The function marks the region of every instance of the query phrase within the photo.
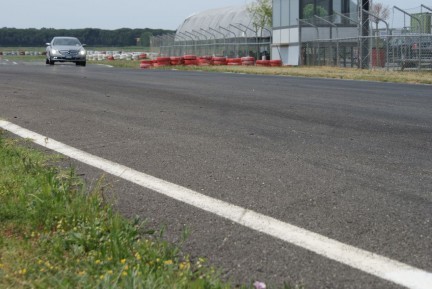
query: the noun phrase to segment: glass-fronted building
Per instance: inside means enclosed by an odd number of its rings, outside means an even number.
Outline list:
[[[272,47],[271,51],[273,59],[281,59],[285,65],[298,65],[303,64],[304,60],[305,43],[318,40],[322,41],[336,39],[355,37],[359,36],[358,23],[358,9],[357,0],[273,0],[273,32]]]

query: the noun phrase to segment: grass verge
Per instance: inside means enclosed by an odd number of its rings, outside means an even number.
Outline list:
[[[205,259],[192,260],[181,252],[180,247],[166,242],[154,231],[146,229],[143,223],[138,220],[126,220],[117,213],[103,199],[101,184],[88,192],[82,180],[76,176],[73,169],[62,170],[55,166],[60,157],[45,155],[15,140],[5,138],[0,130],[0,288],[168,288],[231,288],[230,284],[222,282],[213,268],[204,266]]]
[[[326,78],[352,80],[372,81],[379,82],[405,83],[418,84],[432,84],[432,71],[396,71],[356,69],[354,68],[343,68],[322,66],[316,67],[303,66],[297,67],[269,67],[247,66],[171,66],[157,69],[170,69],[196,71],[237,73],[264,75],[273,75],[318,78]],[[139,61],[116,60],[116,61],[96,61],[92,63],[104,64],[122,68],[139,68]]]

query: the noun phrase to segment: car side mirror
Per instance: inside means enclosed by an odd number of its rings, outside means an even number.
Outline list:
[[[50,46],[50,43],[45,43],[46,46]]]

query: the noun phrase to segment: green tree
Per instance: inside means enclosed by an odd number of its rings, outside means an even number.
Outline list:
[[[256,2],[250,4],[247,9],[248,11],[251,15],[254,28],[258,31],[263,28],[272,26],[272,1],[270,0],[256,0]]]
[[[303,18],[305,19],[309,19],[313,17],[314,15],[321,16],[319,17],[327,16],[329,15],[327,10],[323,7],[321,5],[317,5],[314,9],[314,4],[308,4],[304,6],[303,11]]]
[[[141,46],[144,47],[150,47],[150,39],[152,35],[153,37],[153,34],[151,32],[147,31],[142,33],[140,38]]]

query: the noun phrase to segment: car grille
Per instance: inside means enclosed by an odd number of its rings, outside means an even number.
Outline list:
[[[77,55],[79,52],[79,50],[60,50],[59,52],[63,55]]]

